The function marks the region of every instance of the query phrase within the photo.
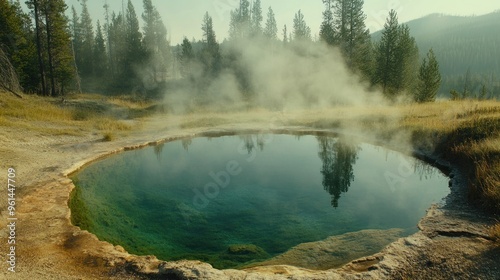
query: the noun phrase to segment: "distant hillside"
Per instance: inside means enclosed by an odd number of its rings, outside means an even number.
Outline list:
[[[472,84],[473,90],[477,91],[484,84],[491,95],[500,96],[500,11],[484,15],[468,17],[434,14],[405,23],[410,27],[411,35],[416,39],[422,58],[431,47],[432,47],[438,59],[443,80],[442,92],[447,93],[453,88],[459,90],[463,89],[466,73],[470,69],[469,79]],[[376,42],[381,38],[381,30],[371,35]]]

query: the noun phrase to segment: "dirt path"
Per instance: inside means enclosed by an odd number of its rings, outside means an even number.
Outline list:
[[[9,216],[7,209],[6,189],[2,187],[0,227],[2,261],[0,267],[0,279],[127,279],[160,278],[159,274],[163,274],[162,279],[382,279],[500,279],[500,249],[491,245],[486,228],[492,221],[488,216],[466,206],[463,188],[465,180],[457,170],[452,170],[453,178],[451,184],[452,192],[443,208],[433,207],[419,224],[421,231],[409,237],[398,240],[376,255],[352,262],[337,270],[313,271],[287,266],[272,266],[252,268],[245,271],[229,270],[219,271],[206,264],[190,261],[171,263],[160,262],[154,257],[138,257],[127,253],[123,248],[99,241],[95,236],[70,224],[70,213],[67,203],[73,184],[67,177],[68,173],[97,158],[129,148],[147,145],[149,141],[188,136],[208,131],[225,131],[262,128],[262,123],[249,122],[237,125],[221,125],[209,128],[182,129],[175,118],[150,120],[128,135],[111,142],[103,142],[99,134],[90,134],[83,137],[69,136],[46,136],[21,129],[5,128],[0,134],[0,181],[6,186],[8,168],[14,167],[16,176],[16,207],[14,216]],[[15,273],[9,271],[10,264],[6,261],[11,245],[7,244],[8,236],[12,233],[9,229],[10,217],[15,217]],[[299,128],[282,128],[294,130]]]

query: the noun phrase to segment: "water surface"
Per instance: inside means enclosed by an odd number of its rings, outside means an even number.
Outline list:
[[[245,135],[181,140],[123,153],[92,164],[74,176],[77,187],[70,204],[73,222],[97,235],[100,239],[121,245],[133,254],[152,254],[163,260],[194,259],[206,261],[218,268],[238,267],[277,256],[302,243],[322,240],[332,236],[367,229],[402,229],[407,235],[415,232],[418,221],[432,203],[438,202],[448,194],[447,179],[437,170],[415,159],[375,146],[359,143],[351,139],[324,136],[260,135]]]

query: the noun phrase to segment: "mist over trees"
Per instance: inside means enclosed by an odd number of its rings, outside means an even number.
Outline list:
[[[290,16],[293,21],[293,26],[281,25],[277,21],[272,7],[262,8],[260,0],[241,0],[237,8],[231,11],[227,39],[219,40],[225,36],[216,36],[212,18],[208,12],[200,16],[200,40],[186,38],[178,46],[169,46],[168,33],[161,15],[151,0],[143,0],[143,13],[138,15],[131,0],[119,11],[110,11],[108,4],[103,6],[104,22],[94,21],[90,15],[86,0],[82,0],[79,7],[67,7],[63,0],[26,0],[29,12],[25,13],[18,1],[0,0],[0,45],[2,60],[2,77],[8,77],[1,81],[3,88],[15,88],[14,84],[18,84],[18,90],[49,96],[59,96],[71,92],[95,92],[125,94],[133,94],[141,98],[152,98],[187,85],[193,96],[208,102],[215,92],[208,94],[211,83],[218,78],[231,74],[234,78],[235,89],[241,93],[244,100],[251,101],[260,89],[254,80],[258,75],[248,68],[242,54],[252,47],[260,47],[266,52],[277,54],[292,52],[300,56],[311,55],[310,47],[328,45],[324,54],[339,52],[347,69],[371,90],[380,90],[389,100],[426,102],[433,101],[438,95],[442,80],[449,82],[440,73],[439,56],[430,47],[426,57],[420,58],[418,45],[408,25],[399,24],[396,11],[390,11],[379,40],[373,41],[365,23],[367,17],[363,11],[364,0],[322,0],[324,11],[317,15],[304,15],[301,10]],[[307,21],[308,17],[323,17],[318,36],[313,35]],[[459,97],[469,96],[468,87],[478,87],[467,81],[474,81],[471,73],[465,80],[465,94],[458,89]],[[483,84],[483,91],[487,97],[490,89]],[[290,68],[298,67],[290,60]]]

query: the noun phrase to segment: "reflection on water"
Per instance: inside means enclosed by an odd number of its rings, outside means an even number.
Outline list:
[[[331,203],[334,208],[338,208],[338,203],[341,193],[347,192],[351,183],[354,179],[353,165],[356,163],[357,158],[358,146],[345,138],[334,139],[326,136],[318,136],[319,148],[319,156],[322,161],[322,166],[321,173],[323,177],[322,183],[325,189],[331,196]]]
[[[350,139],[325,136],[255,135],[242,135],[222,137],[185,139],[120,154],[92,164],[74,176],[77,187],[71,197],[72,222],[95,233],[100,239],[124,246],[131,254],[153,254],[163,260],[194,259],[208,262],[217,268],[239,267],[254,262],[263,261],[278,257],[299,244],[324,240],[332,236],[368,229],[389,230],[394,233],[404,232],[408,234],[416,231],[416,225],[432,202],[437,202],[448,193],[446,178],[434,169],[416,160],[391,151],[365,144],[358,144]],[[389,239],[378,236],[361,234],[363,247],[345,249],[368,254],[386,245]],[[336,255],[336,263],[350,260],[354,255],[346,253],[345,258]],[[311,268],[325,266],[316,264],[301,261],[299,265]],[[339,246],[328,244],[332,249]]]

